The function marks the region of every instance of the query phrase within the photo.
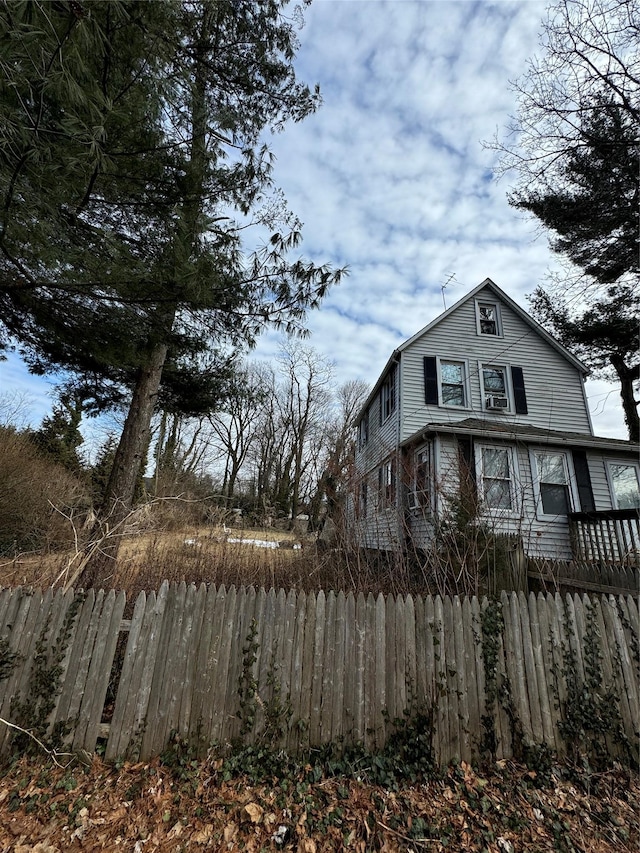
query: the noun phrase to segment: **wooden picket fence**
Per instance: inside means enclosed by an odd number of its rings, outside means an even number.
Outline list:
[[[15,708],[36,707],[49,698],[53,703],[47,718],[48,728],[67,722],[67,747],[92,753],[100,740],[108,759],[124,756],[145,760],[161,752],[173,731],[201,746],[225,743],[241,735],[243,723],[239,687],[243,679],[246,714],[256,717],[244,738],[257,740],[278,708],[283,731],[278,745],[294,751],[332,741],[361,742],[371,749],[380,748],[405,712],[428,709],[433,715],[432,738],[435,759],[442,765],[455,759],[474,760],[486,741],[488,719],[492,720],[496,758],[513,756],[521,743],[546,744],[561,755],[567,750],[562,728],[574,687],[588,682],[595,637],[600,661],[599,697],[618,706],[621,731],[630,743],[637,745],[640,712],[638,600],[633,597],[502,594],[498,611],[502,617],[493,635],[483,632],[483,613],[493,606],[485,599],[338,594],[166,584],[157,592],[139,594],[131,620],[123,621],[125,594],[92,590],[85,594],[3,588],[0,595],[0,719],[20,726]],[[59,665],[58,691],[39,696],[37,672]],[[0,752],[10,750],[16,730],[0,722]],[[484,653],[491,638],[497,651],[495,670],[488,668]],[[611,756],[619,755],[621,745],[607,738]],[[112,695],[107,703],[110,719],[103,718],[108,690]]]
[[[586,560],[562,561],[527,558],[528,577],[535,580],[551,590],[564,589],[576,589],[582,592],[621,595],[640,593],[640,566],[584,561]]]

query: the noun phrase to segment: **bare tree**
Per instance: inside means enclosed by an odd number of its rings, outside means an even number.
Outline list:
[[[280,361],[283,377],[280,400],[280,411],[287,447],[286,468],[283,472],[289,482],[289,508],[293,524],[300,507],[304,479],[314,458],[322,451],[331,398],[330,386],[332,374],[332,365],[312,348],[293,341],[283,349]]]
[[[207,429],[209,416],[202,416],[195,418],[188,418],[180,414],[163,412],[160,419],[155,451],[156,460],[154,478],[154,489],[156,496],[174,496],[188,484],[192,484],[205,469],[210,468],[220,454],[211,441]]]
[[[0,394],[0,427],[11,428],[18,430],[18,431],[26,429],[29,419],[29,410],[33,402],[24,391],[14,390]]]
[[[501,170],[516,172],[516,185],[508,200],[515,208],[532,213],[549,233],[550,247],[564,260],[562,273],[551,276],[548,291],[539,287],[531,298],[534,317],[604,378],[620,383],[621,400],[630,438],[637,441],[640,434],[637,386],[640,374],[637,351],[639,264],[638,239],[640,188],[640,2],[636,0],[556,0],[549,8],[543,30],[541,56],[530,61],[526,74],[514,84],[518,97],[518,111],[506,142],[493,143],[502,154]]]
[[[276,395],[276,380],[273,368],[269,367],[269,383],[265,383],[266,394],[258,417],[255,442],[247,455],[247,463],[251,470],[252,496],[260,510],[261,516],[265,521],[269,514],[269,509],[273,504],[273,483],[277,467],[279,470],[280,432],[277,416]]]
[[[357,379],[345,383],[337,389],[336,409],[326,425],[324,454],[320,460],[321,465],[314,494],[310,502],[310,520],[312,527],[318,528],[323,507],[326,501],[326,512],[335,519],[336,512],[343,504],[348,484],[348,474],[353,453],[353,436],[356,418],[366,399],[370,389],[365,380]]]
[[[233,497],[239,474],[248,457],[250,451],[257,440],[261,425],[264,421],[265,403],[274,386],[273,370],[267,366],[259,364],[251,364],[240,370],[229,391],[223,411],[216,415],[208,417],[209,427],[215,444],[224,456],[225,460],[222,491],[229,499]]]
[[[500,172],[516,171],[521,189],[535,187],[542,190],[555,185],[558,178],[563,179],[563,163],[570,154],[590,144],[587,131],[605,103],[614,104],[629,117],[637,127],[640,123],[640,101],[638,95],[640,80],[640,6],[637,0],[557,0],[548,9],[541,36],[542,54],[529,61],[527,72],[512,85],[518,95],[518,113],[509,123],[507,141],[496,139],[490,146],[503,153]]]

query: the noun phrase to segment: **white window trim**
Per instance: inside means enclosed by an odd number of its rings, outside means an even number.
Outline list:
[[[520,504],[522,498],[518,490],[517,485],[520,481],[517,458],[514,446],[484,442],[475,444],[476,481],[478,486],[478,492],[483,504],[483,510],[486,514],[508,517],[520,516]],[[482,449],[501,450],[507,450],[509,460],[511,477],[509,481],[510,487],[511,509],[488,506],[484,504],[484,485]]]
[[[565,468],[567,474],[569,494],[569,513],[574,512],[580,507],[579,495],[571,455],[566,449],[547,446],[538,446],[529,448],[530,461],[536,516],[539,520],[557,520],[564,521],[568,517],[562,514],[544,513],[543,508],[537,465],[535,453],[561,454],[564,458]]]
[[[482,362],[478,361],[478,376],[480,388],[481,402],[481,410],[497,415],[501,412],[507,414],[513,414],[515,410],[513,389],[512,385],[511,368],[510,364],[491,361],[492,362]],[[484,381],[483,370],[489,368],[500,369],[504,371],[505,381],[505,393],[508,400],[508,407],[502,410],[488,409],[486,405],[486,399],[489,395],[484,388]]]
[[[470,377],[469,363],[467,359],[451,357],[452,358],[437,356],[437,371],[438,393],[438,406],[444,408],[456,411],[472,410],[469,376]],[[463,364],[463,387],[465,399],[465,405],[461,406],[443,402],[442,397],[442,375],[441,364],[446,363]]]
[[[502,317],[501,319],[500,303],[495,300],[478,298],[475,302],[476,327],[477,335],[485,337],[496,338],[502,338],[503,336]],[[481,331],[480,305],[485,305],[493,307],[495,311],[496,323],[496,334],[492,336]]]
[[[630,460],[614,458],[605,460],[606,473],[610,496],[612,509],[616,510],[618,509],[614,486],[613,478],[610,470],[612,465],[628,466],[634,468],[636,472],[636,476],[640,486],[640,463]]]

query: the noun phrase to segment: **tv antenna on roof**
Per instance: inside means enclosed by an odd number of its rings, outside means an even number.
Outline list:
[[[442,285],[441,290],[444,308],[446,310],[445,289],[450,283],[453,280],[455,280],[455,273],[447,273],[448,277],[445,283]]]

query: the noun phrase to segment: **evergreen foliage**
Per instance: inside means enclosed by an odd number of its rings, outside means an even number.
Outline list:
[[[515,207],[532,213],[555,237],[551,238],[551,247],[585,272],[593,281],[605,286],[622,281],[638,281],[638,207],[640,200],[640,177],[638,159],[640,153],[639,122],[614,102],[597,100],[593,111],[586,114],[581,123],[579,139],[557,165],[553,181],[543,185],[521,189],[510,196],[510,202]]]
[[[533,214],[551,234],[550,247],[570,263],[565,274],[547,292],[538,287],[533,299],[534,315],[602,377],[619,380],[624,414],[631,439],[640,439],[639,403],[634,386],[640,378],[637,331],[640,320],[637,295],[640,278],[638,243],[640,188],[639,158],[640,154],[640,5],[637,0],[555,0],[549,7],[541,41],[543,53],[530,61],[528,71],[514,86],[519,98],[518,114],[510,127],[510,142],[494,144],[503,154],[502,171],[513,170],[518,182],[508,201],[515,207]]]
[[[565,301],[557,295],[551,296],[539,287],[535,292],[532,301],[534,313],[556,336],[563,344],[572,350],[599,376],[606,379],[617,378],[620,383],[620,393],[630,440],[640,442],[640,416],[638,409],[640,402],[636,397],[635,385],[640,378],[640,355],[638,331],[640,326],[640,291],[629,285],[619,285],[607,288],[607,298],[595,300],[588,309],[578,313],[570,311]]]
[[[0,46],[0,315],[4,341],[16,340],[35,373],[64,368],[78,377],[78,386],[93,411],[123,403],[128,413],[105,494],[102,514],[124,516],[132,504],[136,480],[148,448],[151,417],[158,405],[187,415],[210,411],[219,404],[230,369],[227,349],[251,344],[267,322],[302,332],[306,308],[316,307],[330,285],[340,280],[340,271],[288,256],[301,241],[299,224],[273,186],[265,133],[306,117],[319,106],[319,92],[297,81],[292,63],[297,45],[298,11],[287,17],[286,2],[235,2],[231,0],[149,3],[128,0],[36,3],[6,2],[0,9],[0,28],[6,35]],[[244,238],[250,225],[256,226],[263,243],[251,251]]]
[[[82,469],[82,461],[78,454],[79,447],[83,444],[84,440],[79,428],[82,419],[83,405],[81,398],[68,391],[62,391],[57,404],[53,408],[52,414],[44,418],[40,428],[32,433],[32,438],[37,447],[50,458],[75,474],[79,474]]]

